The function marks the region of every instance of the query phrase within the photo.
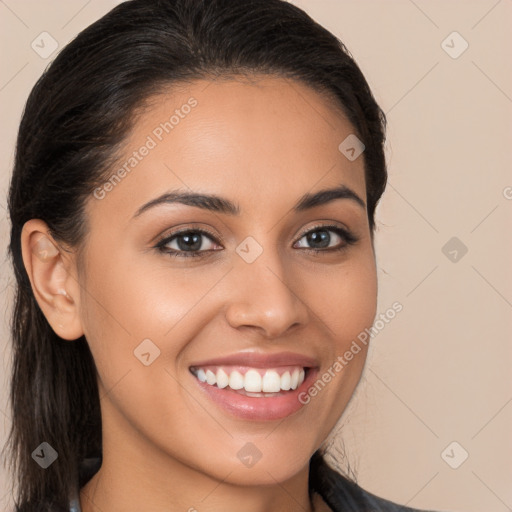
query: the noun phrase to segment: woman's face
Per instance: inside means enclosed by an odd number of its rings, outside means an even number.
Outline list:
[[[376,310],[376,268],[367,214],[363,155],[354,159],[350,149],[344,154],[338,146],[355,131],[327,99],[302,84],[278,78],[262,77],[257,81],[198,81],[155,98],[137,120],[109,183],[97,189],[86,205],[89,228],[83,265],[78,274],[82,292],[78,304],[83,329],[97,366],[103,423],[104,465],[118,458],[159,480],[174,466],[228,482],[253,485],[285,481],[306,468],[311,454],[320,446],[344,410],[360,378],[366,355],[366,345],[359,343],[360,350],[349,362],[344,355],[361,332],[372,325]],[[315,195],[331,188],[345,193]]]

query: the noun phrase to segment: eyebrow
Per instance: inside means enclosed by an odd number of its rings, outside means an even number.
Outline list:
[[[228,199],[215,195],[184,191],[171,191],[160,196],[142,205],[133,216],[134,218],[139,216],[146,211],[157,206],[164,204],[172,204],[177,203],[200,208],[210,211],[235,216],[240,215],[240,207]],[[353,190],[344,185],[331,189],[326,189],[313,193],[307,193],[302,196],[292,209],[295,212],[301,212],[319,206],[326,204],[338,199],[345,199],[353,201],[361,207],[366,210],[366,204]]]

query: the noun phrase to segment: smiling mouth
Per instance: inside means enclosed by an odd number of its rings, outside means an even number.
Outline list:
[[[231,366],[223,365],[219,366],[190,367],[190,371],[199,381],[215,388],[223,389],[251,397],[275,397],[296,390],[304,381],[310,368],[296,365],[274,368],[257,368],[242,366]]]

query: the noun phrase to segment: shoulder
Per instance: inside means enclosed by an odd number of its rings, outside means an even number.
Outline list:
[[[421,510],[402,505],[380,497],[373,494],[365,490],[355,483],[340,475],[340,480],[339,484],[332,487],[327,492],[328,496],[324,498],[327,503],[332,503],[331,509],[335,512],[341,511],[374,512],[435,512],[431,511]]]
[[[310,486],[312,490],[320,494],[323,499],[333,512],[435,512],[433,511],[419,510],[395,503],[391,501],[377,496],[365,490],[356,483],[350,480],[333,469],[326,463],[320,455],[316,454],[311,460],[310,473]]]

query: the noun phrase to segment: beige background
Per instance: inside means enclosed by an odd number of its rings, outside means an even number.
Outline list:
[[[397,300],[405,307],[375,338],[364,378],[342,421],[339,438],[343,438],[350,463],[357,472],[359,483],[371,492],[414,507],[453,511],[503,512],[512,509],[512,384],[510,368],[512,361],[512,238],[512,152],[512,74],[510,64],[512,1],[342,0],[293,0],[319,22],[342,39],[360,65],[388,117],[389,185],[378,211],[377,252],[379,272],[379,312],[384,312]],[[9,370],[8,314],[12,298],[12,277],[5,257],[9,226],[5,210],[7,189],[19,116],[30,89],[54,55],[44,60],[31,49],[31,42],[45,30],[62,45],[119,2],[107,1],[4,0],[0,2],[1,73],[0,84],[1,125],[0,228],[1,263],[0,288],[3,314],[1,320],[0,441],[2,445],[9,425],[7,377]],[[441,44],[455,30],[469,45],[465,52],[453,59]],[[0,470],[0,509],[8,510],[10,485],[5,470]],[[469,249],[458,261],[451,261],[455,254],[441,248],[454,236]],[[452,34],[443,45],[452,54],[463,49],[464,40]],[[455,470],[444,461],[456,464],[466,450],[470,457]],[[455,440],[459,445],[443,451]]]

